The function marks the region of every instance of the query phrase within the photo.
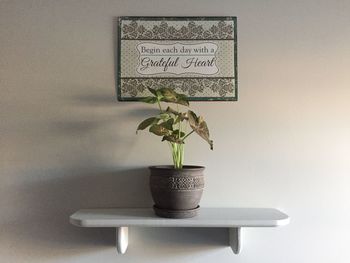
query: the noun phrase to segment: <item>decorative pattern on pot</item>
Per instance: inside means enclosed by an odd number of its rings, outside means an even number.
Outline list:
[[[199,204],[204,188],[204,175],[203,173],[204,167],[196,166],[185,166],[181,169],[176,169],[171,166],[156,166],[150,167],[151,174],[150,177],[150,186],[152,197],[154,201],[154,208],[155,212],[158,216],[174,218],[186,218],[195,216],[198,212],[199,208]]]
[[[203,176],[195,177],[164,177],[160,176],[156,178],[152,175],[151,180],[157,180],[157,185],[153,186],[156,188],[166,189],[173,190],[186,190],[203,189],[204,187],[204,178]]]

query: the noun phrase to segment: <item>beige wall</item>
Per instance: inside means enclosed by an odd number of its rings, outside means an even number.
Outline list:
[[[27,262],[131,262],[210,262],[309,263],[350,262],[348,247],[350,243],[350,96],[350,2],[346,0],[330,1],[224,1],[166,0],[141,1],[127,0],[65,1],[1,0],[0,6],[0,262]],[[158,143],[158,139],[144,134],[136,136],[134,131],[138,122],[148,114],[141,104],[115,102],[113,19],[122,15],[238,15],[239,57],[239,102],[192,103],[194,107],[207,118],[215,144],[215,151],[210,153],[206,144],[196,138],[187,144],[187,163],[206,165],[206,189],[201,206],[228,206],[277,207],[291,215],[292,219],[290,226],[277,229],[248,229],[244,231],[244,249],[241,255],[235,257],[226,245],[225,233],[221,230],[131,229],[129,250],[125,256],[115,256],[113,229],[79,229],[68,224],[68,216],[77,209],[85,207],[126,206],[150,206],[151,202],[147,186],[146,166],[153,164],[165,164],[170,162],[167,146]]]

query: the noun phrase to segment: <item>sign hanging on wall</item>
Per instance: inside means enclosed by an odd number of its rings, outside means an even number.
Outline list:
[[[173,88],[176,92],[185,94],[192,100],[237,100],[237,26],[236,17],[120,17],[118,28],[118,70],[117,89],[118,99],[124,101],[133,101],[151,95],[147,88],[155,88],[166,87]]]

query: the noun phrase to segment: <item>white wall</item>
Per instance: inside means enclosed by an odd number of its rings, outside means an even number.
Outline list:
[[[65,1],[1,0],[0,5],[0,251],[1,262],[70,262],[257,262],[262,263],[329,262],[346,263],[350,261],[348,246],[350,242],[350,76],[350,2],[346,0],[330,1],[233,1],[158,0],[146,1],[125,0]],[[242,254],[235,256],[225,245],[227,241],[224,230],[180,229],[131,229],[128,254],[121,256],[115,256],[113,229],[80,229],[68,224],[68,216],[76,210],[83,207],[148,206],[152,203],[147,185],[147,166],[153,164],[165,164],[170,162],[166,146],[147,134],[135,135],[135,126],[147,115],[142,104],[115,102],[114,38],[114,19],[122,15],[234,15],[238,16],[239,56],[239,102],[193,103],[194,108],[207,118],[215,144],[215,151],[211,153],[200,139],[193,139],[187,146],[187,163],[207,165],[206,188],[201,206],[223,206],[276,207],[288,213],[292,219],[290,226],[276,229],[246,229]]]

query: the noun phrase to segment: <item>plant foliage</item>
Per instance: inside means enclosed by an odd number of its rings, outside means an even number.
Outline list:
[[[176,93],[173,89],[167,88],[154,89],[150,88],[149,89],[153,96],[142,98],[140,101],[150,104],[157,104],[159,108],[159,114],[156,116],[148,118],[141,122],[138,126],[136,132],[149,128],[149,132],[162,137],[162,141],[167,141],[171,148],[174,166],[175,168],[180,169],[182,168],[184,160],[184,145],[187,138],[194,133],[196,133],[206,141],[209,145],[211,150],[213,150],[213,141],[210,139],[208,127],[202,116],[197,116],[193,111],[189,110],[183,112],[179,111],[179,105],[189,107],[189,102],[186,96],[183,94]],[[170,107],[163,109],[162,107],[162,103],[171,103],[176,104],[177,109],[176,110]],[[191,131],[187,132],[188,125],[191,129]]]

